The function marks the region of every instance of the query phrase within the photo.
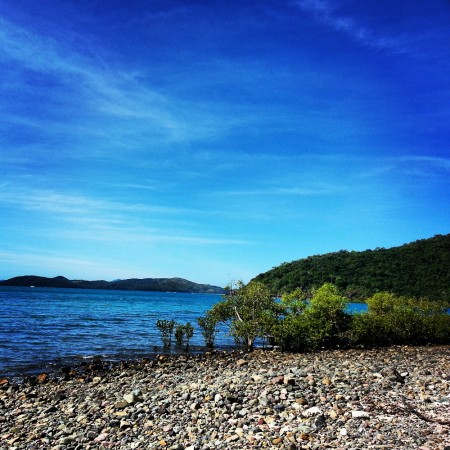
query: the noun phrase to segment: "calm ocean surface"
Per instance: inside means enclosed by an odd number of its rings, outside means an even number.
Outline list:
[[[191,347],[203,346],[203,339],[196,323],[196,318],[204,314],[212,305],[221,300],[219,295],[147,292],[68,289],[1,287],[0,292],[0,376],[35,373],[65,364],[72,364],[98,355],[110,360],[135,359],[150,356],[156,352],[162,352],[160,336],[155,325],[157,319],[173,319],[179,323],[191,322],[195,329],[195,334],[191,341]],[[234,348],[234,341],[226,333],[226,329],[221,329],[216,338],[216,348]],[[351,309],[364,309],[365,305],[351,305]]]

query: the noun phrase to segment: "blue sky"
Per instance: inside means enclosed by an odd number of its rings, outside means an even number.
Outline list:
[[[90,279],[179,276],[197,282],[224,285],[237,278],[246,281],[280,263],[332,251],[390,247],[450,231],[450,4],[446,1],[329,0],[187,1],[5,0],[0,7],[0,278],[29,274]]]

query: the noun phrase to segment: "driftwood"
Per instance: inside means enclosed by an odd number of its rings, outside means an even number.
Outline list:
[[[429,417],[414,408],[407,402],[406,398],[402,397],[401,399],[402,403],[401,404],[389,405],[389,407],[383,406],[378,405],[378,409],[380,409],[385,413],[390,415],[395,414],[403,414],[407,412],[412,414],[424,421],[431,423],[436,423],[442,425],[450,426],[450,420],[446,419],[434,418]]]
[[[435,418],[431,418],[418,411],[408,404],[405,398],[403,398],[403,404],[405,409],[409,412],[415,415],[419,418],[427,422],[432,423],[436,423],[442,425],[450,425],[450,420],[446,420]]]

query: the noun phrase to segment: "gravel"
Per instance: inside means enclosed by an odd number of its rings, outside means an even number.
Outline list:
[[[450,346],[418,347],[403,346],[373,350],[339,350],[305,354],[291,354],[258,349],[252,353],[239,352],[214,352],[193,356],[158,356],[152,360],[121,364],[110,367],[98,361],[83,369],[65,369],[63,377],[57,378],[45,375],[25,379],[18,383],[11,380],[0,380],[0,450],[39,449],[160,449],[183,450],[238,449],[377,449],[450,450]]]

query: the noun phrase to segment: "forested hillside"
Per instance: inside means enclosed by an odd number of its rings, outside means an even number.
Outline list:
[[[125,290],[144,291],[175,292],[203,293],[216,294],[224,294],[223,288],[206,284],[200,284],[180,278],[157,278],[129,279],[112,281],[98,280],[94,281],[78,280],[70,280],[62,276],[51,278],[36,276],[19,276],[4,281],[0,281],[0,286],[45,287],[68,288],[91,289]]]
[[[312,288],[321,286],[324,282],[331,282],[339,288],[349,297],[355,299],[364,299],[378,291],[388,291],[398,294],[440,300],[450,300],[450,234],[433,236],[434,237],[387,249],[381,248],[359,252],[342,250],[338,252],[313,256],[280,265],[265,273],[259,275],[254,279],[264,283],[271,288],[274,293],[289,292],[299,287],[308,290]]]

